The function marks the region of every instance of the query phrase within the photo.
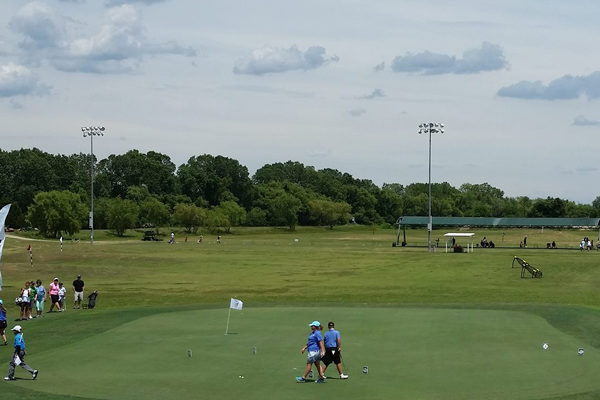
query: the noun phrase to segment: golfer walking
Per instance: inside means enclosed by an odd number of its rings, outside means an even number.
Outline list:
[[[322,360],[323,364],[323,376],[325,373],[325,371],[330,363],[335,363],[340,377],[340,379],[347,379],[348,375],[343,374],[341,356],[341,337],[340,332],[335,329],[335,325],[333,321],[328,322],[328,330],[324,336],[325,354]]]
[[[9,367],[8,376],[5,377],[4,380],[9,381],[15,380],[14,374],[17,364],[27,371],[32,374],[32,379],[35,380],[38,374],[38,371],[33,369],[25,363],[26,348],[21,325],[17,325],[12,328],[13,333],[15,334],[14,343],[14,352],[10,362]]]
[[[311,329],[307,344],[300,349],[302,354],[308,349],[306,368],[303,375],[296,378],[298,383],[302,383],[306,381],[306,378],[311,370],[314,363],[320,378],[315,383],[324,383],[325,381],[320,365],[320,360],[325,353],[325,350],[322,336],[320,330],[321,325],[319,321],[312,321],[309,325]]]

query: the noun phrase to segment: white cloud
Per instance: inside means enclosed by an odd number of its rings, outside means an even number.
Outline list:
[[[146,55],[174,55],[195,56],[195,51],[191,48],[182,47],[175,42],[154,43],[145,36],[145,30],[140,13],[132,5],[124,5],[109,9],[107,13],[108,21],[100,27],[99,31],[89,36],[77,36],[67,34],[65,19],[56,15],[53,10],[42,4],[30,3],[24,7],[11,19],[10,26],[15,32],[23,35],[24,39],[20,46],[24,53],[24,59],[30,63],[45,60],[58,70],[70,72],[109,73],[123,73],[136,71]]]
[[[107,0],[105,4],[109,7],[122,5],[126,4],[130,4],[139,3],[149,5],[166,1],[168,0]]]
[[[0,97],[11,97],[23,95],[40,95],[48,93],[49,87],[40,83],[38,78],[25,66],[24,66],[12,63],[5,65],[0,65]]]
[[[233,71],[237,74],[264,75],[270,73],[280,73],[295,70],[308,70],[317,68],[339,60],[338,56],[327,56],[325,48],[318,46],[313,46],[304,51],[299,50],[297,46],[294,45],[287,49],[282,48],[266,47],[252,51],[247,57],[238,60],[235,64]]]
[[[15,16],[10,21],[9,25],[12,30],[20,34],[25,38],[18,45],[25,50],[35,50],[59,47],[64,39],[64,26],[62,21],[47,5],[36,2],[32,2],[21,8]]]
[[[371,99],[385,97],[385,94],[383,90],[377,88],[373,90],[373,92],[367,95],[360,96],[359,99]]]
[[[483,42],[480,48],[467,50],[463,54],[463,58],[458,58],[445,54],[435,53],[428,51],[416,54],[408,53],[404,56],[398,56],[393,59],[391,68],[395,72],[420,72],[427,75],[438,74],[472,74],[487,71],[499,70],[508,67],[508,63],[504,56],[502,48],[498,45],[486,42]]]
[[[385,68],[385,62],[381,62],[381,63],[376,65],[373,69],[375,72],[379,72],[384,70]]]
[[[348,111],[348,112],[351,116],[356,117],[357,117],[361,116],[367,112],[366,109],[362,108],[357,108],[353,109]]]
[[[595,120],[589,119],[583,116],[584,115],[580,115],[576,117],[575,118],[572,124],[572,125],[577,126],[600,126],[600,122],[599,120]]]
[[[594,99],[600,97],[600,71],[598,71],[586,76],[579,76],[565,75],[552,81],[545,85],[540,81],[521,81],[515,84],[501,88],[497,93],[498,96],[519,98],[526,99],[543,99],[547,100],[574,99],[586,94],[589,99]]]

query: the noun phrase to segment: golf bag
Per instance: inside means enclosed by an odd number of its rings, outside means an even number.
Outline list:
[[[97,290],[94,290],[88,297],[88,302],[87,307],[83,307],[89,309],[93,309],[95,306],[96,299],[98,294]]]

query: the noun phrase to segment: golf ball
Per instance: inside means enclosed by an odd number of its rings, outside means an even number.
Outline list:
[[[583,348],[579,348],[578,351],[578,355],[582,355],[584,354],[584,350]]]
[[[542,347],[545,351],[546,350],[549,348],[549,345],[546,343],[543,343]]]

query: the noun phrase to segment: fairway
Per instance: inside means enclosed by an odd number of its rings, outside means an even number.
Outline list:
[[[157,314],[128,322],[100,334],[87,337],[58,349],[61,360],[80,360],[76,363],[68,362],[55,369],[56,349],[37,352],[34,364],[44,373],[35,385],[35,391],[107,399],[137,399],[194,398],[201,392],[204,398],[230,398],[261,399],[266,398],[293,399],[314,395],[339,397],[346,399],[383,398],[420,399],[517,399],[544,398],[600,390],[600,351],[553,327],[544,319],[532,313],[498,310],[415,308],[257,308],[247,305],[244,311],[232,311],[229,335],[224,335],[228,309],[185,311]],[[304,368],[305,357],[298,352],[309,332],[307,323],[316,318],[324,322],[333,318],[342,333],[345,371],[351,376],[347,381],[338,380],[333,366],[328,372],[329,379],[326,385],[297,384],[294,379]],[[30,381],[20,380],[16,385],[32,388]],[[541,350],[543,341],[551,344],[548,351]],[[583,356],[576,355],[579,347],[586,348]],[[369,366],[369,374],[362,374],[362,366]]]

